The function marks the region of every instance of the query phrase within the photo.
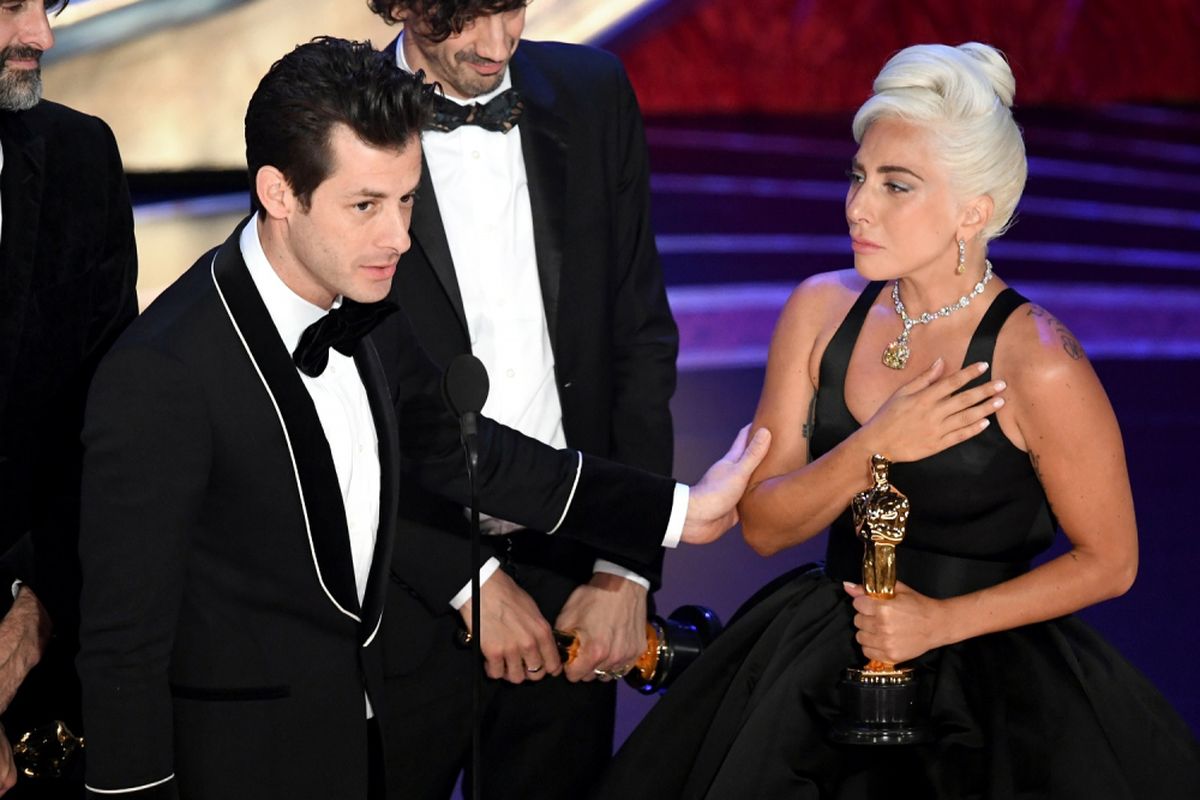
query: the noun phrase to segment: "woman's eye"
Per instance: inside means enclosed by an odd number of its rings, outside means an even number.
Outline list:
[[[860,184],[866,179],[860,172],[848,168],[845,172],[846,177],[851,183]]]

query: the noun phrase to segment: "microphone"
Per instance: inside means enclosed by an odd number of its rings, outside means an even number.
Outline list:
[[[489,390],[489,379],[485,368],[481,361],[473,355],[463,353],[454,358],[444,372],[441,387],[443,399],[451,412],[459,419],[462,426],[464,438],[475,435],[477,431],[477,421],[476,416],[486,401]]]

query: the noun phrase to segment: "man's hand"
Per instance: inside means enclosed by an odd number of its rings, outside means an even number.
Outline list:
[[[578,653],[566,667],[566,677],[572,682],[592,680],[597,677],[595,670],[617,670],[629,667],[641,656],[646,646],[647,590],[639,584],[614,574],[596,572],[589,583],[578,586],[564,605],[555,623],[555,629],[576,633],[580,642]]]
[[[18,771],[15,764],[11,747],[4,729],[0,725],[0,796],[4,795],[17,783]]]
[[[29,586],[22,585],[11,607],[0,623],[0,713],[7,708],[28,673],[39,661],[49,640],[52,626],[49,615]]]
[[[736,505],[744,493],[750,477],[767,453],[770,442],[770,432],[765,428],[759,428],[746,444],[750,426],[746,425],[739,433],[730,449],[722,458],[712,465],[697,484],[691,488],[682,537],[682,541],[692,544],[705,544],[716,540],[738,521]]]
[[[482,628],[481,649],[486,661],[486,674],[492,679],[504,679],[516,684],[529,680],[540,680],[548,674],[557,676],[562,668],[549,623],[545,619],[530,596],[523,590],[502,570],[497,570],[481,587],[481,624]],[[459,609],[469,632],[471,629],[471,611],[473,600],[469,600]]]

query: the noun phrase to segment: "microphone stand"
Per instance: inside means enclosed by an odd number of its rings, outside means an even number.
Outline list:
[[[471,797],[475,800],[482,800],[480,784],[481,778],[481,718],[483,703],[483,659],[481,647],[481,608],[479,566],[481,555],[481,537],[478,496],[477,473],[478,458],[476,416],[474,412],[465,412],[460,419],[462,443],[466,459],[470,499],[470,548],[472,565],[471,584],[472,608],[471,612],[472,654],[476,667],[473,671],[472,690],[472,744]]]
[[[442,395],[448,409],[459,419],[461,440],[466,460],[470,500],[471,614],[471,650],[474,661],[472,692],[473,721],[472,725],[471,800],[481,800],[481,721],[483,705],[483,656],[481,646],[481,583],[479,575],[481,555],[481,539],[479,505],[477,429],[477,414],[485,404],[488,391],[488,379],[484,364],[468,352],[454,358],[444,372],[442,380]]]

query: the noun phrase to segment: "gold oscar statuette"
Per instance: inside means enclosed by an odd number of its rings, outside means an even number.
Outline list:
[[[646,623],[647,647],[634,663],[609,670],[595,670],[600,679],[608,680],[622,678],[632,687],[647,695],[663,691],[694,661],[722,630],[722,623],[714,611],[699,605],[686,605],[676,609],[667,619],[655,616]],[[564,663],[568,663],[576,657],[582,644],[577,633],[555,630],[553,633],[560,656]]]
[[[830,737],[836,743],[878,745],[911,744],[929,741],[929,728],[918,719],[916,704],[918,683],[913,669],[871,659],[863,668],[847,668],[839,686],[842,714],[833,726]],[[868,596],[886,601],[895,597],[897,548],[905,538],[910,508],[908,498],[889,482],[891,462],[885,457],[876,453],[871,460],[872,488],[855,495],[850,503],[856,536],[863,542],[862,584]]]

